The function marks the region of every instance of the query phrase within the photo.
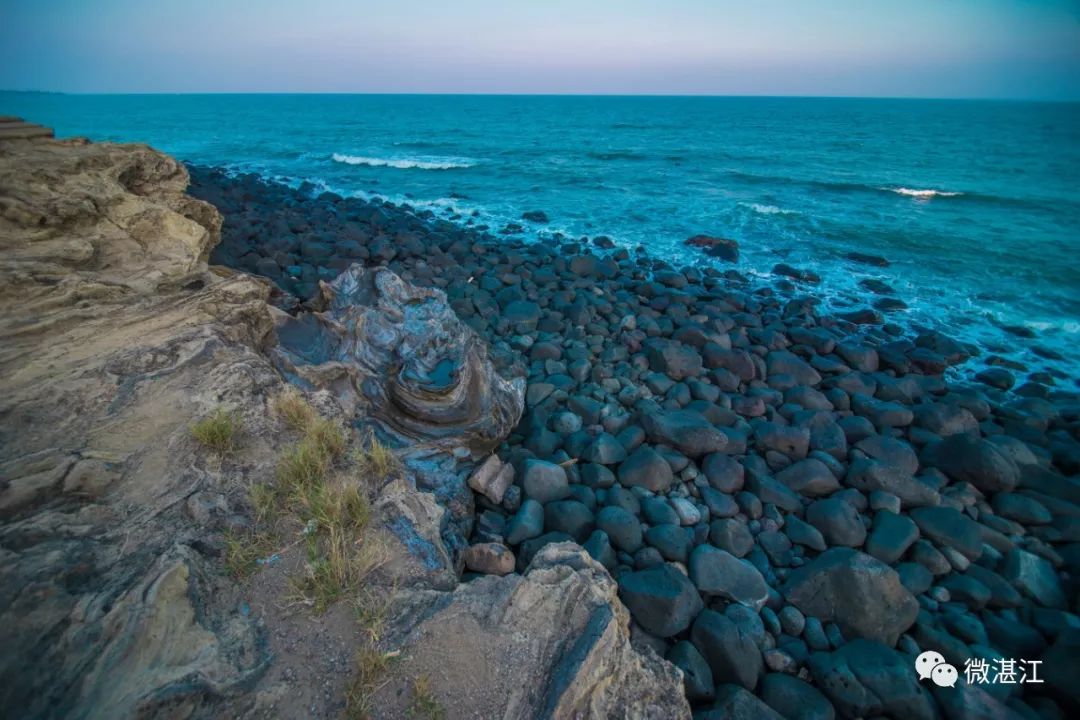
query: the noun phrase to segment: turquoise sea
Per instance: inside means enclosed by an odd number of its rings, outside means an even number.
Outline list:
[[[59,135],[86,135],[96,140],[141,141],[195,163],[218,165],[365,197],[377,196],[500,229],[508,222],[522,223],[530,237],[542,238],[557,230],[574,236],[602,234],[630,247],[641,245],[676,265],[713,262],[681,244],[688,236],[703,233],[738,239],[743,255],[738,270],[765,276],[778,261],[813,270],[823,277],[818,293],[834,308],[863,307],[872,296],[858,285],[870,277],[886,281],[910,308],[888,316],[902,325],[930,324],[1037,369],[1045,363],[1035,346],[1063,355],[1051,365],[1080,376],[1080,104],[956,101],[787,98],[295,95],[133,95],[125,96],[0,94],[0,114],[15,114],[54,127]],[[882,269],[844,259],[851,251],[884,256],[892,265]],[[1035,332],[1035,339],[1019,338],[1001,326],[1021,326]],[[522,221],[523,211],[544,211],[547,223]]]

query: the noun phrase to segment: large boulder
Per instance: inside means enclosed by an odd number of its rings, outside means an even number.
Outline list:
[[[534,717],[557,718],[630,716],[655,719],[691,717],[680,673],[649,649],[636,650],[630,643],[629,614],[617,596],[617,586],[603,567],[578,546],[565,543],[547,545],[537,553],[524,575],[487,576],[445,593],[407,591],[396,604],[403,611],[390,625],[386,645],[401,651],[371,703],[385,717],[408,716],[415,678],[427,677],[431,694],[447,706],[466,707],[476,717]],[[521,692],[525,677],[530,692]]]
[[[886,717],[896,720],[934,720],[937,716],[928,693],[919,685],[913,659],[877,642],[857,638],[832,653],[816,653],[811,656],[810,667],[815,686],[823,692],[844,718]]]
[[[763,669],[763,659],[752,632],[749,628],[727,616],[713,610],[704,610],[698,616],[691,631],[691,640],[708,662],[714,679],[718,683],[736,683],[749,690],[754,690]]]
[[[674,480],[673,472],[667,460],[650,446],[643,445],[638,448],[618,466],[617,474],[619,482],[623,485],[629,487],[642,487],[655,493],[664,493]]]
[[[759,612],[768,600],[769,589],[763,576],[751,563],[740,559],[728,552],[708,545],[701,545],[694,549],[689,558],[689,568],[690,578],[700,591],[707,596],[717,596],[730,601],[743,604]]]
[[[849,548],[833,548],[790,574],[780,590],[789,602],[807,615],[838,623],[846,637],[871,639],[893,646],[901,634],[914,623],[919,607],[914,597],[901,583],[899,575],[889,566],[865,554]]]
[[[646,413],[642,415],[642,424],[650,441],[654,443],[666,444],[693,458],[725,450],[728,443],[727,437],[699,413],[689,410],[678,410],[668,412]]]
[[[661,564],[638,572],[626,573],[620,576],[618,582],[619,596],[636,622],[649,633],[664,638],[674,636],[687,628],[702,609],[703,604],[697,590],[688,578],[668,563]]]
[[[984,493],[1011,492],[1018,484],[1020,477],[1019,468],[1009,455],[992,442],[966,434],[954,434],[925,448],[921,457],[922,464],[937,468],[955,480],[969,482]]]

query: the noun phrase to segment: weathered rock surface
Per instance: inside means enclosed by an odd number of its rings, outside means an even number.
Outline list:
[[[254,477],[271,470],[265,397],[283,384],[262,352],[274,339],[266,283],[247,276],[219,277],[207,271],[206,256],[217,241],[221,218],[213,207],[184,195],[188,175],[179,163],[146,147],[45,141],[0,143],[0,450],[0,544],[2,548],[0,610],[0,703],[26,717],[147,717],[182,706],[190,713],[252,684],[271,660],[254,618],[236,615],[236,593],[220,571],[206,535],[222,529],[231,511],[216,463],[190,440],[190,425],[220,403],[236,410],[247,431],[239,460]],[[183,510],[198,492],[219,496],[225,512],[212,514],[209,527],[199,527]]]
[[[683,691],[681,674],[649,649],[636,650],[629,641],[629,614],[617,597],[617,585],[602,567],[574,544],[549,544],[536,555],[525,574],[483,578],[460,586],[451,593],[417,592],[405,596],[399,604],[401,619],[391,623],[394,630],[385,643],[401,650],[389,683],[373,699],[382,717],[406,717],[410,678],[430,677],[432,694],[439,698],[471,698],[469,706],[448,706],[451,716],[533,718],[634,717],[663,719],[691,717]]]

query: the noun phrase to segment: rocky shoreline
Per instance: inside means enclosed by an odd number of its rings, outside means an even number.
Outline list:
[[[275,304],[291,312],[308,310],[320,282],[329,282],[354,263],[386,267],[411,284],[442,289],[455,313],[489,344],[503,366],[515,365],[527,378],[524,415],[497,454],[469,477],[477,508],[458,519],[466,546],[452,547],[455,564],[470,576],[523,572],[546,545],[577,542],[616,579],[620,598],[630,611],[634,644],[651,648],[681,669],[695,717],[890,718],[1068,717],[1077,712],[1080,545],[1080,403],[1073,377],[988,367],[970,383],[945,379],[947,369],[966,363],[976,350],[931,330],[909,333],[870,307],[837,318],[817,314],[810,271],[781,267],[776,283],[754,285],[738,272],[710,266],[675,268],[641,250],[632,254],[603,238],[527,243],[397,206],[294,189],[208,168],[192,168],[191,194],[215,205],[225,217],[221,241],[210,261],[261,275],[276,283]],[[965,680],[964,668],[1010,660],[1041,661],[1041,683],[982,684]],[[915,657],[927,649],[940,653],[962,676],[956,687],[939,687],[915,673]],[[736,261],[738,248],[720,239],[694,237],[688,242],[710,256]]]
[[[974,351],[938,333],[882,324],[872,308],[844,318],[819,314],[806,269],[782,268],[775,283],[756,285],[727,265],[677,268],[601,237],[530,244],[404,207],[322,195],[182,164],[145,146],[16,139],[0,143],[0,599],[0,714],[37,718],[415,718],[1068,718],[1079,708],[1080,408],[1072,377],[989,368],[967,383],[944,375]],[[360,587],[347,572],[327,586],[321,613],[302,585],[333,564],[326,548],[339,548],[338,569],[368,552]],[[967,668],[1016,661],[1014,682],[971,680]],[[737,245],[698,236],[691,243],[708,256],[737,262]],[[916,665],[928,650],[936,673],[950,664],[960,677],[953,687]],[[349,498],[349,530],[327,510],[332,498]]]

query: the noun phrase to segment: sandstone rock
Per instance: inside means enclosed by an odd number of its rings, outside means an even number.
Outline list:
[[[513,466],[509,464],[503,464],[496,455],[492,455],[469,476],[468,483],[470,488],[482,494],[496,504],[501,503],[505,492],[513,482],[514,474]]]
[[[464,563],[466,568],[475,572],[494,575],[505,575],[513,572],[515,565],[515,556],[507,547],[498,543],[482,543],[468,546],[463,554]]]
[[[468,711],[479,717],[545,717],[565,719],[624,715],[654,719],[691,717],[679,673],[649,650],[631,647],[628,612],[618,600],[616,585],[602,566],[573,544],[548,545],[536,555],[525,574],[481,578],[447,593],[407,592],[398,605],[399,613],[391,622],[387,645],[402,650],[398,660],[392,665],[385,684],[372,699],[382,716],[405,717],[412,694],[411,683],[418,676],[429,677],[431,694],[437,698],[468,698]],[[522,677],[535,692],[522,692]]]
[[[182,164],[147,147],[44,141],[0,142],[0,412],[6,418],[0,450],[0,544],[4,546],[0,583],[5,588],[0,610],[4,651],[0,674],[4,706],[22,716],[152,717],[180,707],[207,715],[220,696],[249,687],[265,670],[270,659],[253,617],[239,616],[228,580],[200,541],[217,530],[194,525],[193,517],[217,523],[224,513],[184,513],[185,501],[201,492],[224,490],[208,470],[216,462],[190,439],[190,426],[222,403],[235,412],[244,429],[243,448],[253,479],[265,478],[269,469],[261,459],[275,453],[264,403],[283,386],[262,352],[273,340],[267,283],[245,276],[219,277],[207,271],[206,257],[217,240],[222,218],[211,206],[183,195],[189,178]]]

